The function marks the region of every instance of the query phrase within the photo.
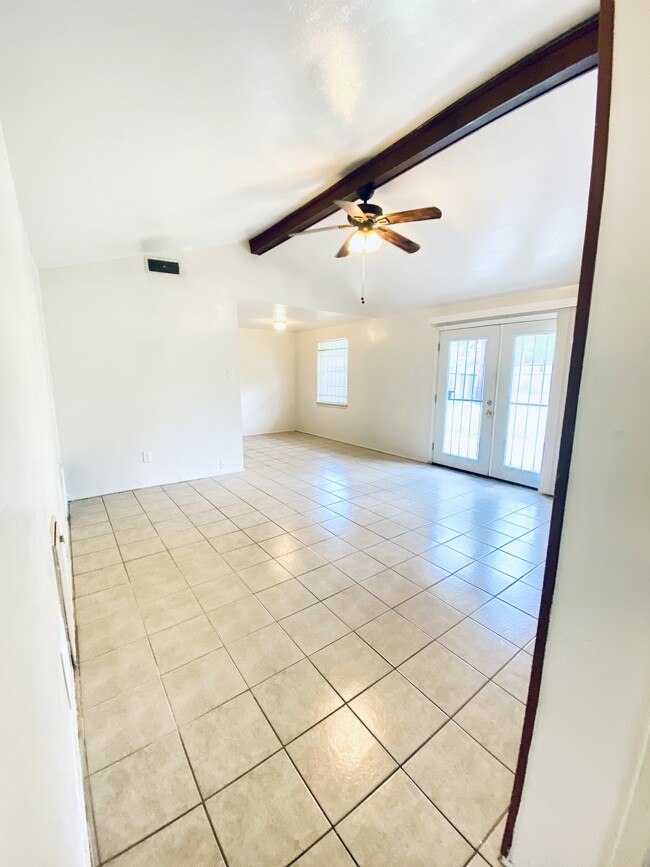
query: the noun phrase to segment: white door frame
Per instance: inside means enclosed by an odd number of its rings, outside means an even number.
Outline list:
[[[463,340],[465,334],[478,336],[481,330],[489,334],[489,327],[530,323],[539,323],[542,331],[544,322],[557,322],[557,309],[550,312],[545,312],[489,318],[438,325],[439,336],[434,404],[432,458],[433,463],[460,469],[479,474],[536,487],[539,480],[539,474],[525,473],[525,480],[519,472],[505,472],[501,461],[499,468],[499,475],[495,475],[495,431],[497,427],[505,429],[507,422],[507,413],[501,413],[501,424],[498,426],[491,423],[496,416],[484,417],[481,432],[489,431],[490,443],[481,438],[481,444],[484,451],[483,460],[465,460],[443,455],[442,449],[444,430],[444,410],[445,402],[441,398],[446,384],[442,382],[442,370],[447,368],[447,363],[441,364],[441,348],[443,344],[447,345],[452,335]],[[494,388],[491,396],[485,388],[483,412],[490,411],[486,401],[490,399],[494,401],[492,408],[496,414],[498,401],[508,400],[508,386],[503,384],[497,396],[497,382],[500,377],[501,346],[503,330],[501,328],[496,349],[497,367],[495,374]],[[554,379],[557,373],[555,362],[557,358],[558,349],[557,344],[554,360]],[[549,419],[545,436],[549,435]]]

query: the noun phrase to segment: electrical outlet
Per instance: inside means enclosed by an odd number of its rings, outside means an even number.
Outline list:
[[[220,469],[225,469],[226,467],[226,462],[225,460],[221,460],[220,463]]]
[[[142,462],[145,463],[151,463],[152,461],[152,453],[148,451],[143,451],[142,454]]]
[[[235,374],[235,373],[234,369],[228,369],[227,372],[227,376],[228,380],[234,380]]]

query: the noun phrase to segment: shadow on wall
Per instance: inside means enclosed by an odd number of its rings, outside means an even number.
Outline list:
[[[287,331],[281,332],[258,329],[239,329],[240,373],[242,432],[243,436],[265,433],[291,431],[296,430],[296,334]]]

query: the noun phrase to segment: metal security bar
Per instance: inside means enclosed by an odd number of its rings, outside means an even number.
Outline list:
[[[504,455],[504,465],[516,469],[537,473],[541,470],[555,347],[555,333],[539,333],[527,335],[518,335],[514,341],[506,439]]]
[[[478,460],[485,370],[485,358],[487,339],[481,338],[453,341],[449,343],[446,410],[444,428],[443,453],[473,460]]]

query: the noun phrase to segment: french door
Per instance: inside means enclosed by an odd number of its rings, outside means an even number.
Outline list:
[[[531,486],[537,487],[542,461],[554,358],[556,325],[555,317],[530,321],[455,329],[441,332],[439,352],[433,456],[436,463]]]

